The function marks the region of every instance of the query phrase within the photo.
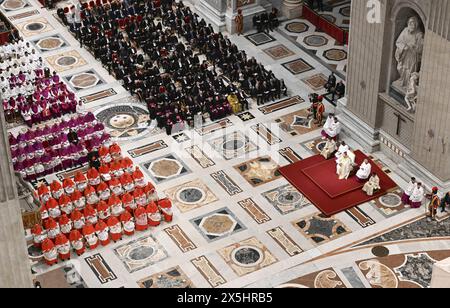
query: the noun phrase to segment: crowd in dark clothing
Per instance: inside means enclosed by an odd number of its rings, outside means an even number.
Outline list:
[[[272,72],[267,70],[253,58],[248,58],[245,51],[240,51],[223,33],[215,33],[213,28],[181,2],[170,0],[123,0],[90,7],[85,4],[81,10],[81,24],[70,24],[66,21],[83,45],[89,48],[96,58],[118,79],[123,80],[124,87],[147,103],[151,119],[156,119],[160,128],[165,127],[169,135],[174,124],[187,122],[191,126],[194,122],[194,116],[208,114],[212,121],[248,109],[248,97],[257,98],[259,104],[286,94],[284,82],[277,79]],[[68,14],[74,11],[73,7]]]
[[[256,28],[258,32],[268,32],[273,31],[277,28],[279,27],[280,23],[278,19],[278,10],[274,7],[269,15],[267,12],[265,12],[259,15],[255,15],[253,18],[253,24],[254,28]]]

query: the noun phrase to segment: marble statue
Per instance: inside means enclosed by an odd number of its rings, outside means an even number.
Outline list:
[[[410,78],[409,84],[408,85],[406,94],[405,99],[405,101],[408,107],[408,111],[410,111],[414,112],[416,108],[417,99],[418,93],[419,77],[419,73],[413,73]]]
[[[400,78],[394,84],[406,90],[406,88],[411,79],[411,74],[419,72],[420,68],[420,64],[422,56],[424,44],[424,34],[419,27],[419,19],[416,17],[412,17],[408,19],[407,27],[401,33],[396,42],[396,47],[395,58],[397,62],[397,67]]]

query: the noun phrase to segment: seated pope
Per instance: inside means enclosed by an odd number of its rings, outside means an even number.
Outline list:
[[[364,182],[369,179],[369,175],[370,176],[372,171],[372,167],[368,160],[369,159],[365,159],[363,163],[361,165],[356,175],[359,182]]]

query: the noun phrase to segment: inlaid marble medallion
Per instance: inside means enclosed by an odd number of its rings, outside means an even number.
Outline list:
[[[24,0],[5,0],[1,2],[0,6],[3,10],[7,12],[16,11],[27,7],[30,6],[28,2]]]
[[[276,60],[278,60],[295,55],[295,53],[285,46],[286,45],[281,44],[262,50],[273,59]]]
[[[127,270],[131,273],[135,272],[152,265],[165,259],[169,256],[168,255],[164,248],[160,245],[152,235],[134,240],[120,246],[114,249],[115,254],[122,262]]]
[[[323,289],[346,288],[344,283],[333,268],[329,268],[324,270],[316,272],[300,277],[294,279],[282,284],[277,287],[279,288],[312,288]]]
[[[334,240],[347,234],[351,233],[351,229],[346,226],[339,220],[333,217],[328,218],[321,214],[314,214],[297,221],[293,222],[294,227],[295,227],[307,238],[316,245],[320,245],[330,241]]]
[[[312,35],[305,37],[304,42],[306,44],[311,47],[320,47],[325,45],[328,43],[328,39],[325,37],[321,35],[315,35],[317,34],[313,35]]]
[[[87,61],[80,55],[78,51],[73,50],[52,56],[46,58],[47,62],[51,65],[56,72],[62,72],[76,68],[81,67],[87,64]]]
[[[81,275],[79,267],[75,265],[74,261],[68,261],[61,267],[36,275],[35,280],[39,282],[42,288],[52,289],[55,288],[72,288],[76,289],[85,288],[89,288]]]
[[[137,282],[141,288],[193,288],[195,287],[191,281],[181,269],[182,268],[178,267],[171,268],[162,272],[157,273],[150,276],[146,278],[142,279]]]
[[[253,237],[218,250],[219,254],[238,276],[243,276],[271,265],[277,262],[277,259],[257,238]]]
[[[258,146],[249,140],[249,138],[239,131],[211,140],[208,142],[211,146],[213,148],[227,160],[229,160],[243,156],[248,153],[258,150]]]
[[[317,91],[322,90],[327,82],[328,79],[324,74],[320,73],[307,78],[302,79],[302,81],[315,91]]]
[[[232,212],[227,208],[223,208],[202,216],[192,219],[191,222],[196,228],[203,237],[209,242],[215,241],[226,237],[241,231],[245,230],[246,228]]]
[[[172,201],[177,208],[183,213],[187,212],[212,203],[218,201],[218,199],[214,193],[199,179],[168,189],[163,192],[172,200]]]
[[[179,157],[174,154],[168,154],[168,155],[147,161],[140,164],[143,170],[151,177],[153,181],[157,184],[177,178],[185,175],[191,173],[191,171]]]
[[[299,191],[289,184],[277,188],[264,193],[262,195],[280,214],[285,215],[303,208],[311,203],[310,201],[302,195]]]
[[[401,198],[403,193],[402,190],[398,189],[384,195],[377,199],[371,201],[370,204],[376,208],[383,216],[387,217],[391,217],[407,210],[407,207],[402,203]]]
[[[301,59],[297,59],[286,63],[283,63],[282,66],[286,68],[288,70],[293,74],[296,75],[304,73],[314,69],[314,67],[307,63],[305,60]]]
[[[17,24],[16,27],[25,37],[29,37],[48,32],[54,30],[53,26],[50,24],[46,18],[41,17],[39,18],[33,19]]]
[[[272,160],[270,156],[264,156],[238,165],[233,167],[254,187],[255,187],[280,179],[281,175],[278,170],[279,166]]]
[[[309,117],[309,113],[308,109],[303,109],[298,111],[285,115],[274,121],[278,123],[281,129],[292,136],[302,135],[313,131],[318,129],[322,126],[314,121],[313,116]]]
[[[275,38],[268,34],[263,32],[259,33],[258,33],[247,35],[246,38],[255,45],[258,46],[262,45],[275,41]]]
[[[87,71],[81,72],[76,74],[65,77],[66,80],[68,81],[72,88],[73,88],[77,91],[89,89],[99,85],[103,84],[104,82],[98,74],[93,70],[89,70]]]
[[[347,59],[347,53],[345,50],[337,49],[329,49],[324,52],[323,55],[325,58],[331,61],[342,61]]]
[[[305,32],[309,30],[309,26],[306,23],[302,22],[292,22],[287,24],[286,24],[285,28],[288,32],[295,33],[301,33]]]
[[[42,53],[59,49],[68,46],[68,43],[59,35],[55,35],[51,36],[32,41],[32,42],[41,53]]]
[[[107,131],[114,139],[121,141],[135,141],[144,137],[157,135],[162,132],[151,120],[147,110],[145,106],[139,103],[132,97],[129,97],[107,104],[94,111],[94,114],[98,120],[104,124]]]
[[[305,142],[304,142],[301,144],[302,146],[313,154],[320,154],[326,143],[322,138],[317,138],[309,141]]]

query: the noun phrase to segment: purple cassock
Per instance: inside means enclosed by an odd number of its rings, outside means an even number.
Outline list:
[[[9,138],[9,142],[11,149],[13,149],[17,148],[18,142],[16,138],[13,134],[9,133],[8,138]]]
[[[60,81],[60,77],[56,74],[52,76],[52,79],[53,83],[58,84]]]
[[[28,141],[34,141],[35,137],[36,139],[36,134],[34,130],[29,129],[26,133],[26,137]]]
[[[53,173],[52,158],[49,154],[45,154],[41,159],[41,162],[44,166],[45,171],[45,175],[48,175]]]
[[[85,130],[83,129],[79,129],[77,133],[78,136],[80,140],[84,140],[86,136]]]
[[[35,155],[41,156],[45,154],[45,150],[43,144],[40,142],[36,142],[33,146],[33,147],[35,151]]]
[[[69,156],[71,155],[70,150],[71,150],[70,147],[64,147],[60,149],[60,154],[62,161],[63,169],[68,169],[72,167],[73,163],[73,161],[71,157]]]
[[[95,119],[96,121],[96,119],[93,113],[90,112],[88,113],[84,116],[84,123],[86,123],[93,122]]]

